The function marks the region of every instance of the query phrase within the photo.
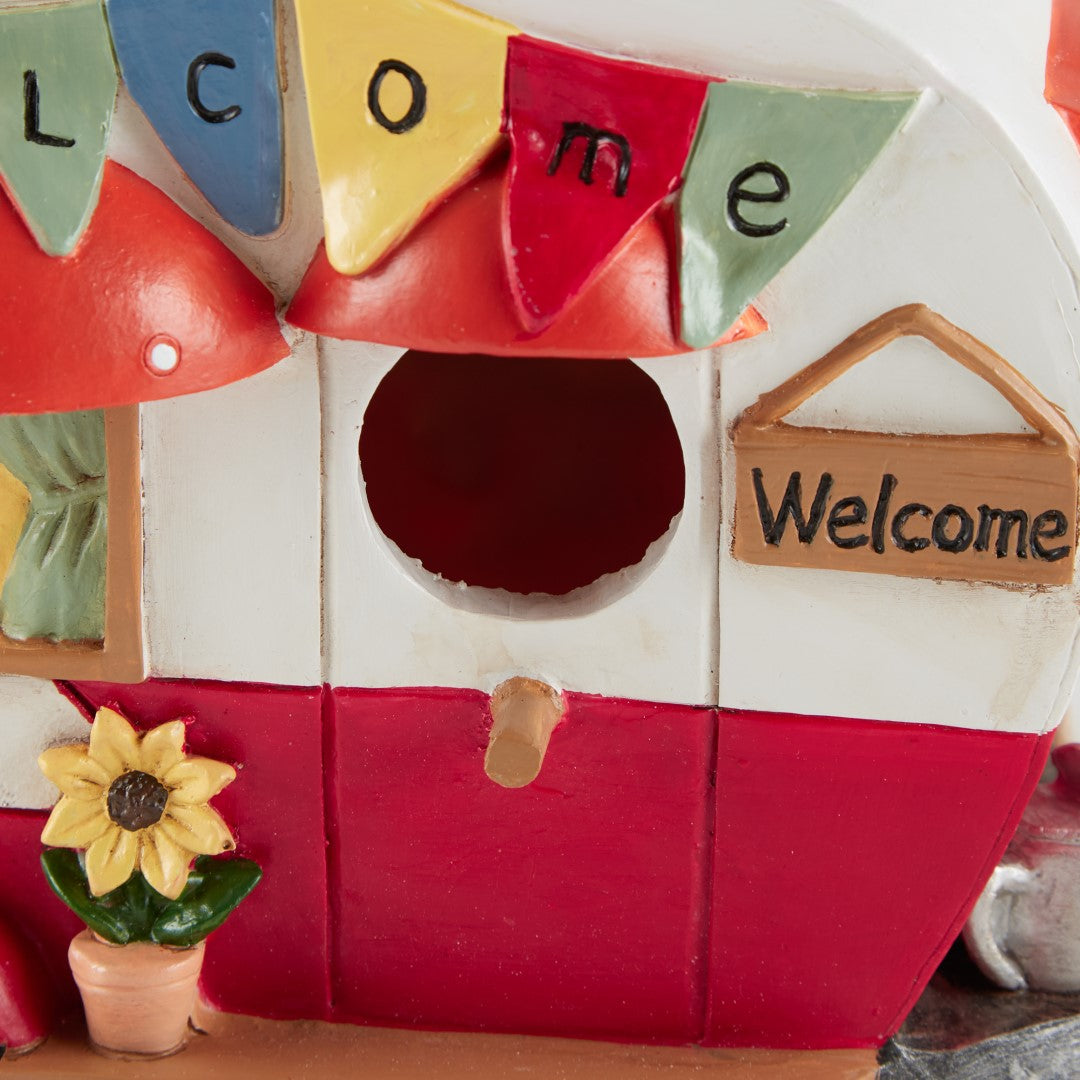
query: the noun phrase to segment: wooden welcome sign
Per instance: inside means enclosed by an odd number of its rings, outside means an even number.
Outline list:
[[[882,573],[901,576],[1054,585],[1072,582],[1075,555],[1080,442],[1064,415],[998,354],[923,305],[911,305],[888,312],[860,329],[833,351],[769,393],[744,412],[734,427],[737,474],[734,555],[741,560],[757,564]],[[842,374],[901,335],[920,335],[996,389],[1033,430],[1033,434],[907,435],[794,426],[783,421],[786,416]]]

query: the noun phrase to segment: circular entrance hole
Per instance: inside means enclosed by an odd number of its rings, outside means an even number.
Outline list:
[[[429,572],[455,582],[517,593],[563,595],[641,561],[650,545],[665,534],[684,504],[685,473],[679,436],[659,386],[631,361],[498,357],[407,352],[382,381],[367,407],[358,448],[370,512],[384,535]]]

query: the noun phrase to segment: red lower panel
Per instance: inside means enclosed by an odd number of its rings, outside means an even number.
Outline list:
[[[719,717],[716,833],[707,1042],[714,1045],[832,1047],[880,1044],[896,1030],[960,928],[981,887],[1003,851],[1045,763],[1051,738],[797,716],[722,712]]]
[[[482,694],[447,690],[332,691],[158,681],[133,687],[80,684],[77,690],[91,708],[109,702],[144,726],[191,714],[190,749],[240,764],[240,777],[215,802],[236,828],[241,849],[265,865],[265,881],[210,942],[204,983],[212,1000],[228,1009],[270,1015],[681,1042],[806,1048],[878,1044],[895,1031],[951,941],[1008,840],[1043,765],[1051,739],[898,724],[746,713],[720,713],[718,750],[712,711],[570,695],[569,714],[556,730],[539,780],[513,792],[489,782],[482,769],[490,720]],[[74,999],[64,951],[79,923],[49,892],[37,865],[44,814],[0,810],[0,865],[17,888],[0,890],[0,920],[44,951],[47,969],[64,1005]],[[716,754],[715,845],[709,840],[710,770]],[[712,874],[712,918],[706,914]]]
[[[67,964],[67,950],[70,940],[84,925],[53,893],[44,878],[39,859],[42,849],[40,835],[48,816],[48,811],[0,810],[0,918],[25,946],[28,953],[38,955],[43,963],[57,1013],[65,1011],[77,1002],[77,992]],[[33,1007],[33,1002],[27,1001],[27,1007]]]
[[[333,693],[335,831],[331,835],[331,889],[337,899],[334,965],[335,1019],[431,1026],[675,1041],[699,1040],[703,993],[704,880],[707,863],[706,821],[713,718],[711,711],[571,696],[568,715],[554,732],[540,778],[527,788],[506,791],[487,779],[482,766],[490,722],[484,696],[470,691],[338,691]]]
[[[257,860],[264,869],[264,880],[208,943],[202,988],[212,1002],[225,1009],[281,1018],[325,1016],[329,1015],[325,837],[323,816],[321,690],[173,681],[153,681],[134,686],[80,683],[74,688],[91,706],[114,705],[137,726],[147,727],[179,717],[194,716],[188,735],[189,751],[237,764],[239,777],[213,801],[236,832],[239,852]]]

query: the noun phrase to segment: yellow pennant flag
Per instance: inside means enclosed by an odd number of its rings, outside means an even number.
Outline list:
[[[500,136],[507,44],[515,28],[444,0],[296,0],[311,129],[322,191],[327,253],[331,265],[342,274],[358,274],[368,269],[408,233],[437,199],[476,170]]]

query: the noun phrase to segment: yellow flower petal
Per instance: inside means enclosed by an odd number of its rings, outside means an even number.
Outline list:
[[[183,747],[186,734],[186,726],[180,719],[157,726],[142,736],[141,743],[141,770],[160,779],[177,764],[183,760]]]
[[[103,767],[89,756],[88,748],[85,744],[54,747],[45,751],[38,758],[39,767],[46,777],[58,787],[63,794],[80,801],[87,801],[102,797],[112,780]]]
[[[226,764],[209,758],[191,757],[175,766],[161,778],[165,786],[170,789],[172,798],[175,802],[188,805],[205,803],[236,778],[236,770]]]
[[[206,855],[216,855],[234,848],[235,842],[226,824],[217,812],[208,806],[192,806],[174,803],[171,798],[163,817],[155,828],[166,833],[176,843],[190,852]]]
[[[128,722],[116,712],[106,707],[98,710],[91,728],[89,751],[91,757],[106,770],[112,780],[126,772],[139,769],[141,758],[138,735]]]
[[[186,885],[190,869],[191,855],[189,851],[182,849],[158,825],[143,831],[140,858],[140,868],[150,886],[168,899],[176,899]]]
[[[64,795],[53,809],[41,835],[42,843],[55,847],[84,848],[100,838],[111,826],[103,800],[91,802],[73,799]]]
[[[113,825],[106,833],[88,847],[85,858],[85,866],[91,893],[95,896],[101,896],[123,885],[132,876],[139,847],[138,834]]]

